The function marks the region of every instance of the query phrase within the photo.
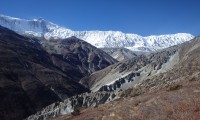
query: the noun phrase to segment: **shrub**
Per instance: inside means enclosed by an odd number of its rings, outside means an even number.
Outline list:
[[[176,84],[168,87],[170,88],[167,90],[172,91],[177,90],[181,88],[182,86],[183,85]]]
[[[194,77],[193,77],[188,81],[195,81],[198,80]]]
[[[74,116],[80,115],[80,110],[79,109],[75,109],[71,114]]]

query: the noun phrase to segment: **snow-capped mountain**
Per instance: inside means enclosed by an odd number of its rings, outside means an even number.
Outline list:
[[[141,51],[150,51],[165,48],[174,45],[182,43],[191,39],[195,36],[192,35],[187,33],[181,33],[164,35],[154,36],[148,36],[144,37],[136,34],[131,34],[123,33],[119,31],[75,31],[68,29],[64,27],[61,27],[53,23],[47,21],[43,19],[39,19],[27,20],[16,18],[11,17],[3,15],[0,15],[0,25],[8,28],[15,31],[20,34],[33,36],[38,37],[43,37],[48,40],[51,39],[64,39],[72,36],[76,36],[76,37],[84,40],[95,46],[100,48],[107,47],[124,47],[132,50]]]

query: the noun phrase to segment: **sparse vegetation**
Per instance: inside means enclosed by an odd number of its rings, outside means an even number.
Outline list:
[[[106,104],[100,105],[96,108],[86,108],[83,113],[79,116],[75,117],[69,120],[87,120],[91,118],[95,119],[98,118],[109,120],[119,120],[117,119],[126,120],[177,120],[200,120],[200,86],[199,80],[200,76],[200,66],[195,63],[199,63],[199,59],[200,58],[196,59],[199,54],[192,54],[193,50],[188,48],[184,46],[185,51],[183,50],[180,51],[179,55],[181,62],[171,69],[164,72],[160,72],[160,73],[153,76],[153,71],[146,79],[142,81],[138,84],[133,87],[121,92],[120,98],[116,101]],[[184,56],[188,51],[190,51],[190,57]],[[194,42],[195,46],[197,44]],[[167,52],[167,56],[169,56]],[[162,59],[165,61],[166,59]]]
[[[190,79],[188,80],[190,81],[194,81],[198,80],[194,77]]]
[[[182,86],[183,85],[176,84],[174,85],[169,86],[169,87],[168,91],[172,91],[180,89]]]
[[[138,89],[130,88],[126,90],[121,93],[121,97],[135,97],[141,95],[141,93]]]
[[[80,109],[75,109],[71,114],[74,116],[80,115]]]

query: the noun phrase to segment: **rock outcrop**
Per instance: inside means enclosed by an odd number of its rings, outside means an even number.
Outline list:
[[[62,102],[57,102],[50,105],[46,107],[41,111],[37,112],[36,114],[32,115],[25,119],[26,120],[44,120],[56,117],[62,115],[68,114],[72,112],[77,109],[84,107],[89,107],[94,106],[94,107],[100,104],[103,104],[112,101],[117,98],[116,94],[111,92],[97,92],[95,93],[86,93],[75,96],[72,97],[67,99]]]
[[[135,72],[131,73],[126,76],[122,78],[117,79],[119,80],[114,81],[114,83],[106,84],[108,85],[104,85],[97,91],[105,91],[109,92],[119,90],[123,87],[127,87],[127,85],[131,84],[131,81],[132,83],[135,79],[135,78],[140,76],[140,73],[133,73]]]

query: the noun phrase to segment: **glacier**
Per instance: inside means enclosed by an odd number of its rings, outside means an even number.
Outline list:
[[[136,34],[124,33],[120,31],[97,31],[99,30],[91,31],[74,31],[70,29],[63,27],[57,25],[53,23],[40,18],[38,19],[28,20],[2,15],[0,15],[0,25],[4,27],[8,28],[22,35],[32,36],[37,37],[42,37],[46,39],[46,40],[55,39],[64,39],[69,37],[74,36],[83,40],[99,48],[109,47],[110,48],[118,48],[120,47],[127,48],[133,51],[145,51],[147,52],[165,48],[185,42],[190,40],[195,37],[194,36],[188,33],[183,33],[171,34],[161,35],[141,36]]]

